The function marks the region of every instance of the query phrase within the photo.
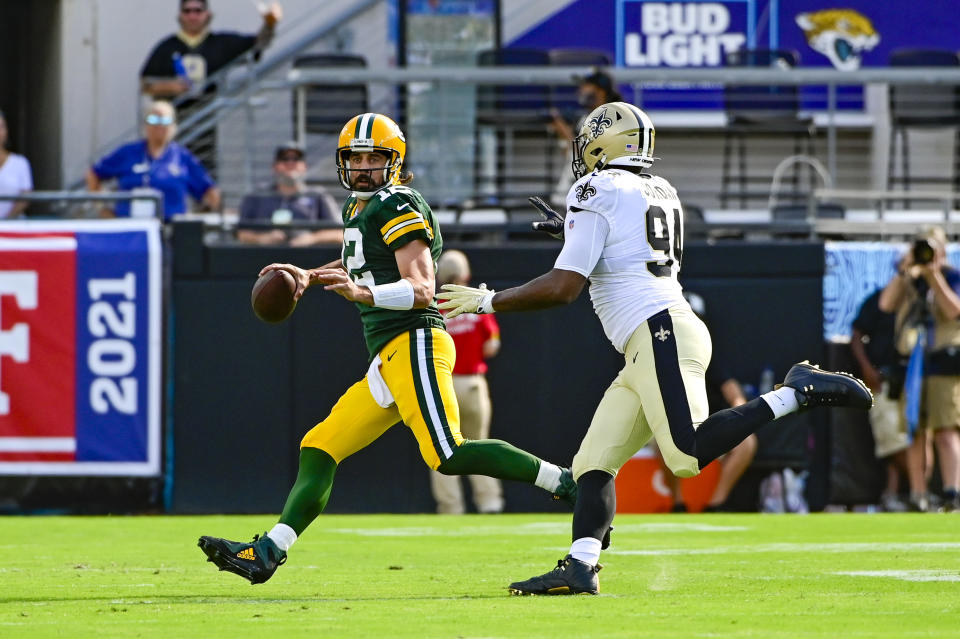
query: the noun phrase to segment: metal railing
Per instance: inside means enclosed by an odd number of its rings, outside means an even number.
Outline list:
[[[290,69],[273,59],[252,65],[222,86],[221,95],[185,120],[180,141],[191,141],[205,127],[217,126],[219,181],[229,214],[244,194],[255,190],[271,178],[272,149],[277,143],[296,137],[308,148],[308,181],[341,196],[334,163],[336,131],[310,129],[309,120],[343,121],[364,110],[385,113],[398,121],[407,133],[408,165],[417,176],[414,184],[437,209],[455,212],[458,222],[469,222],[475,208],[496,207],[510,220],[516,209],[525,209],[528,195],[544,195],[559,205],[573,180],[569,167],[569,147],[552,126],[554,114],[575,126],[576,104],[571,102],[572,79],[592,71],[590,67],[449,67]],[[764,211],[771,196],[772,169],[788,156],[805,155],[813,161],[784,171],[780,200],[810,203],[819,179],[809,166],[823,166],[842,204],[884,209],[882,200],[858,197],[859,193],[888,190],[888,158],[910,151],[911,166],[917,173],[938,173],[945,184],[952,178],[951,156],[939,141],[942,131],[911,133],[910,144],[900,149],[888,147],[890,124],[889,86],[913,86],[912,101],[936,86],[934,108],[942,110],[943,87],[960,88],[960,68],[873,68],[850,72],[813,68],[781,69],[725,67],[689,69],[608,69],[627,99],[647,109],[658,129],[656,154],[662,158],[652,169],[676,185],[683,201],[709,211],[719,209],[727,171],[747,173],[753,182],[740,189],[749,209]],[[745,143],[733,137],[740,111],[730,109],[730,88],[756,87],[759,92],[747,92],[760,111],[797,119],[803,126],[777,131],[783,122],[774,117],[772,127],[758,126]],[[352,103],[330,87],[362,87],[367,95],[362,104]],[[747,148],[736,162],[721,161],[740,144]],[[292,44],[277,59],[295,56],[298,44]],[[801,138],[814,149],[797,149]]]
[[[148,192],[118,191],[114,192],[64,191],[33,191],[15,194],[0,194],[0,201],[23,201],[28,203],[27,217],[82,218],[98,218],[101,210],[93,205],[98,204],[105,204],[129,201],[132,205],[143,202],[147,206],[141,209],[142,213],[138,212],[137,217],[162,217],[163,205],[163,194],[157,191]],[[30,206],[31,203],[40,203],[48,205],[41,210]]]

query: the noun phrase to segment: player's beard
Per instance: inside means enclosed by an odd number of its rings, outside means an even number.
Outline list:
[[[352,186],[354,195],[359,199],[367,199],[370,197],[384,185],[376,183],[372,174],[364,173],[356,176],[353,181]]]

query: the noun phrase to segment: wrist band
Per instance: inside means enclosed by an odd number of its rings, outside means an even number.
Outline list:
[[[495,312],[493,305],[493,298],[496,292],[497,291],[491,290],[487,292],[479,303],[477,309],[477,314],[491,314]]]
[[[413,308],[415,298],[414,289],[412,283],[406,279],[402,278],[399,281],[381,285],[372,285],[368,287],[373,295],[374,302],[374,306],[381,308],[393,310],[408,310]]]

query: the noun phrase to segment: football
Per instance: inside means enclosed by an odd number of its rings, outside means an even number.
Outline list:
[[[282,270],[272,270],[258,278],[251,291],[251,303],[255,315],[264,322],[273,323],[281,322],[291,315],[297,303],[293,297],[296,290],[296,282],[292,275]]]

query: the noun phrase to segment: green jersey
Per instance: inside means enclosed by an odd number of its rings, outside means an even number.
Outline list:
[[[383,188],[370,198],[363,209],[357,214],[358,200],[355,196],[349,197],[343,207],[344,235],[342,258],[344,267],[355,282],[360,286],[382,285],[399,281],[401,277],[394,252],[411,241],[422,240],[429,248],[435,266],[442,249],[442,240],[436,218],[429,206],[418,192],[407,187],[395,185]],[[371,361],[390,339],[411,329],[435,327],[445,329],[444,321],[434,301],[423,309],[391,310],[357,303],[363,325],[366,342]]]

